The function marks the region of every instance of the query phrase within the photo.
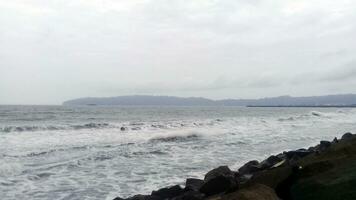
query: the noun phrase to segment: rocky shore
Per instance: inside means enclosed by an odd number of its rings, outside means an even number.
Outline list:
[[[236,171],[232,171],[226,166],[221,166],[208,172],[202,180],[198,179],[188,178],[184,187],[177,185],[164,188],[154,191],[149,195],[136,195],[125,200],[280,200],[316,200],[320,199],[327,200],[352,200],[356,199],[356,135],[349,133],[345,133],[340,139],[336,138],[332,141],[321,141],[318,145],[305,149],[300,149],[293,151],[284,152],[277,155],[273,155],[261,162],[254,160],[248,162]],[[118,197],[113,200],[124,200],[123,198]]]

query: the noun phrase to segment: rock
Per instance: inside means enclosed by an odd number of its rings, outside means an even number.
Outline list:
[[[205,196],[205,195],[197,191],[188,191],[183,194],[177,197],[175,197],[171,200],[203,200]]]
[[[125,131],[127,129],[125,127],[121,127],[120,129],[121,131]]]
[[[344,134],[341,138],[341,140],[348,140],[353,138],[354,136],[352,133],[348,132]]]
[[[226,166],[221,166],[219,167],[214,169],[210,171],[205,175],[204,180],[206,182],[216,177],[221,175],[228,176],[234,176],[234,172],[233,172]]]
[[[148,195],[135,195],[135,196],[125,199],[128,200],[160,200],[162,199],[156,196]]]
[[[237,181],[236,181],[234,176],[229,175],[227,176],[223,175],[219,175],[212,178],[210,179],[203,184],[199,191],[207,196],[209,196],[225,192],[228,192],[233,191],[237,189]]]
[[[228,191],[233,190],[237,188],[237,182],[235,178],[235,173],[232,171],[226,166],[221,166],[219,167],[214,169],[210,171],[205,175],[204,182],[199,191],[204,194],[208,196]]]
[[[320,141],[319,151],[320,149],[320,151],[324,151],[331,146],[331,142],[327,141]]]
[[[261,169],[267,169],[272,167],[276,164],[282,161],[283,159],[279,157],[273,155],[271,156],[265,160],[260,163],[259,165]]]
[[[244,165],[238,170],[241,175],[247,174],[251,174],[253,173],[261,170],[259,164],[259,162],[255,160],[247,162],[245,165]]]
[[[186,190],[191,191],[199,191],[199,190],[204,183],[204,181],[200,179],[190,178],[189,177],[186,181],[185,191]]]
[[[332,142],[333,143],[338,143],[338,139],[335,137]]]
[[[176,197],[183,194],[184,192],[184,190],[178,185],[176,185],[171,187],[165,188],[163,188],[156,191],[154,191],[150,194],[153,196],[156,196],[161,198],[164,199],[169,199],[175,197]]]
[[[305,149],[298,149],[300,150],[292,151],[284,152],[284,153],[287,157],[288,159],[295,158],[293,159],[298,158],[302,158],[314,152],[312,149],[307,150]]]
[[[219,199],[221,200],[280,200],[273,189],[261,184],[255,184],[255,185],[245,188],[242,189],[235,192],[224,195]]]
[[[250,185],[257,184],[262,184],[272,188],[275,189],[280,185],[291,175],[293,171],[291,166],[287,165],[286,166],[280,167],[262,171],[256,172],[253,176],[253,177],[246,183]]]
[[[125,200],[123,198],[117,197],[114,199],[112,200]]]

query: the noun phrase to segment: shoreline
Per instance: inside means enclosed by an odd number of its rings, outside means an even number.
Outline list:
[[[139,194],[125,199],[117,196],[114,200],[203,200],[227,200],[231,199],[242,200],[258,200],[319,199],[338,199],[348,200],[355,199],[356,195],[356,134],[346,133],[340,138],[336,138],[332,141],[321,141],[318,145],[310,147],[307,149],[300,149],[292,151],[286,151],[269,157],[261,162],[253,160],[246,163],[236,171],[232,171],[228,166],[221,166],[210,171],[205,175],[204,179],[188,178],[184,187],[177,185],[159,189],[147,195],[143,195]]]

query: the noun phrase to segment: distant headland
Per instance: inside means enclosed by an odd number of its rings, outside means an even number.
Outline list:
[[[138,95],[127,96],[107,97],[89,97],[70,100],[63,102],[63,105],[84,105],[88,106],[105,105],[132,106],[238,106],[261,107],[356,107],[356,94],[342,94],[338,95],[315,96],[303,97],[282,96],[256,99],[231,99],[215,100],[199,97],[188,97],[188,98],[169,96],[160,96]]]

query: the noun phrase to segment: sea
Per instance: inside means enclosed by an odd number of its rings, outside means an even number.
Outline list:
[[[88,199],[112,199],[118,196],[127,197],[137,194],[149,194],[153,190],[177,184],[184,185],[186,178],[203,178],[207,171],[222,165],[226,165],[236,171],[241,165],[250,160],[262,160],[270,155],[289,150],[304,148],[318,144],[320,140],[331,140],[335,137],[339,137],[346,132],[356,132],[356,109],[347,108],[269,108],[227,107],[145,107],[129,106],[125,107],[115,106],[0,106],[0,200],[25,199],[46,200],[61,199],[65,200]]]

